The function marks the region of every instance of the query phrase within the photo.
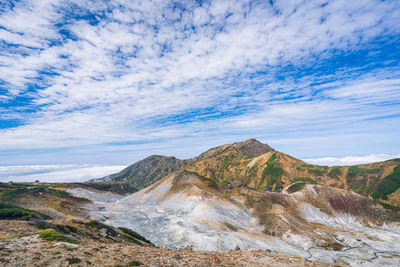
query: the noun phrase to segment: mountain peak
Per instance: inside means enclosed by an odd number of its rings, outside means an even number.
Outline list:
[[[194,158],[194,160],[200,160],[206,158],[211,157],[220,153],[223,151],[230,150],[236,150],[241,153],[248,156],[253,157],[259,156],[266,153],[273,151],[275,151],[269,145],[262,143],[259,141],[253,138],[247,140],[239,142],[234,142],[236,143],[222,145],[211,149],[199,155],[198,157]]]
[[[275,150],[269,146],[253,138],[252,138],[245,141],[234,143],[231,146],[236,148],[237,149],[242,153],[249,156],[254,157],[273,151]]]

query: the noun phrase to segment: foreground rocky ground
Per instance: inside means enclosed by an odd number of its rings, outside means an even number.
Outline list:
[[[78,231],[64,235],[72,238],[67,241],[51,240],[46,240],[39,237],[39,233],[45,230],[36,222],[5,220],[0,220],[0,266],[7,266],[135,266],[264,266],[341,266],[311,261],[298,257],[292,257],[274,254],[261,250],[233,251],[209,253],[197,252],[186,249],[177,251],[141,244],[136,244],[124,239],[117,235],[113,235],[112,230],[96,226],[92,226],[89,221],[63,220],[53,220],[50,226],[57,225],[63,225]]]

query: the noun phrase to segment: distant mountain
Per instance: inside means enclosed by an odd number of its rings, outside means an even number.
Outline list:
[[[377,199],[396,206],[400,206],[400,159],[396,159],[375,163],[351,166],[336,166],[332,167],[312,165],[278,151],[254,139],[250,139],[245,141],[218,146],[207,151],[194,158],[183,160],[172,157],[154,155],[135,163],[118,173],[107,177],[113,181],[127,181],[139,189],[143,188],[162,179],[168,175],[180,169],[195,173],[210,180],[213,185],[223,190],[243,186],[263,191],[278,191],[296,182],[298,187],[308,184],[319,184],[353,191],[367,197]]]
[[[184,161],[173,157],[163,156],[157,155],[153,155],[135,163],[129,166],[118,173],[108,176],[106,180],[115,181],[127,181],[131,184],[136,188],[141,189],[163,178],[167,175],[179,169],[184,165]]]

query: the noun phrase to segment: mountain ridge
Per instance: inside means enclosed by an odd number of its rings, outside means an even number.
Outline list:
[[[108,176],[107,179],[113,181],[127,181],[137,188],[141,189],[163,178],[164,176],[169,174],[183,166],[184,161],[172,156],[157,155],[153,155],[148,157],[129,166],[118,173]]]
[[[284,153],[275,150],[253,138],[245,141],[222,145],[210,149],[193,158],[183,160],[170,156],[153,155],[135,163],[118,173],[110,176],[111,181],[127,181],[137,188],[141,189],[164,178],[168,175],[181,169],[196,173],[210,180],[216,186],[222,188],[243,185],[259,190],[270,191],[278,191],[292,183],[301,181],[303,185],[313,183],[351,190],[367,197],[377,199],[396,206],[400,206],[400,159],[395,159],[372,163],[349,166],[324,166],[309,164]]]

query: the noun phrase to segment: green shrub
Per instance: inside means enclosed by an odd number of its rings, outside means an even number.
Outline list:
[[[319,184],[316,181],[309,177],[295,177],[292,181],[292,183],[299,182],[303,182],[311,184]]]
[[[29,190],[26,188],[16,188],[8,190],[7,190],[1,193],[1,200],[2,198],[5,202],[6,201],[10,200],[17,196],[27,192]]]
[[[39,238],[49,241],[65,241],[69,240],[63,235],[53,230],[49,229],[45,230],[44,230],[39,233]]]
[[[326,171],[323,167],[322,169],[318,168],[313,168],[315,169],[307,169],[308,173],[316,176],[323,176],[325,173]]]
[[[378,174],[382,172],[383,170],[383,168],[382,167],[376,168],[364,168],[356,166],[352,166],[348,168],[347,175],[348,178],[353,178],[358,176],[362,176],[364,177],[371,174]]]
[[[37,222],[33,225],[35,226],[39,229],[43,230],[49,228],[50,224],[49,223],[40,221],[41,222]]]
[[[288,189],[289,193],[293,193],[298,191],[302,189],[303,189],[303,187],[307,184],[304,182],[297,182],[297,183],[290,185]]]
[[[98,229],[100,229],[105,228],[106,232],[107,235],[114,236],[114,237],[119,235],[119,233],[112,227],[102,223],[95,220],[91,220],[93,221],[85,222],[80,222],[83,223],[85,225]]]
[[[280,163],[276,160],[276,153],[274,153],[268,160],[266,164],[266,167],[264,168],[262,178],[260,182],[258,187],[262,186],[262,183],[263,185],[265,179],[267,179],[266,187],[271,190],[274,186],[274,189],[281,189],[282,185],[281,178],[284,173],[284,171],[281,167]]]
[[[129,236],[133,237],[134,238],[142,241],[146,243],[151,244],[151,241],[148,240],[136,232],[130,229],[123,227],[118,227],[119,229]]]
[[[136,261],[132,261],[127,264],[128,267],[135,266],[139,266],[143,265],[143,263]]]
[[[23,194],[28,194],[28,193],[32,194],[43,193],[48,193],[57,196],[62,197],[66,197],[71,196],[70,193],[63,191],[50,188],[49,187],[44,185],[34,186],[30,185],[30,187],[18,188],[14,188],[9,190],[3,191],[0,195],[0,199],[4,201],[8,201],[13,199]]]
[[[49,188],[48,187],[48,191],[54,195],[61,197],[67,197],[71,196],[71,194],[65,191],[55,189]]]
[[[44,219],[50,219],[52,218],[48,216],[38,212],[31,210],[22,208],[18,206],[0,203],[0,219],[5,220],[29,220],[34,214],[38,215]]]
[[[336,177],[340,176],[342,172],[341,171],[339,167],[332,167],[330,171],[328,172],[328,176],[332,177]]]
[[[352,166],[348,168],[347,173],[347,177],[352,178],[356,177],[357,175],[358,177],[359,171],[359,167],[357,166]]]
[[[65,259],[67,260],[69,264],[76,264],[81,262],[81,259],[72,257],[73,258],[69,258]]]
[[[218,184],[216,179],[212,178],[213,179],[209,179],[209,186],[212,188],[217,189],[218,188]]]
[[[56,225],[57,229],[62,232],[67,233],[77,233],[78,231],[79,230],[75,227],[70,225]]]

